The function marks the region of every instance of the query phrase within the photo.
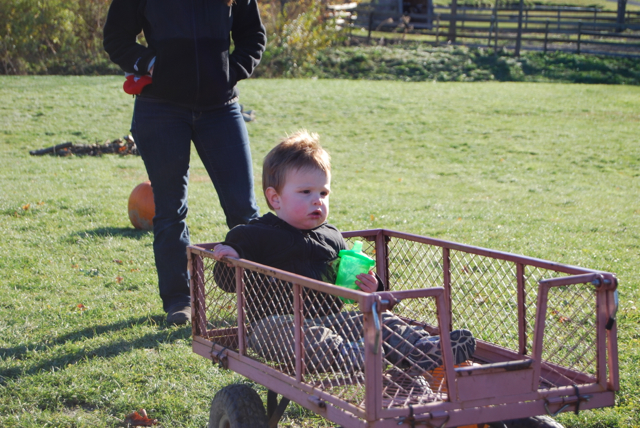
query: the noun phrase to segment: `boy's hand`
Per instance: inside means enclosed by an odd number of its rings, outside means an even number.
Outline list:
[[[356,276],[357,279],[355,283],[362,291],[369,293],[375,292],[378,287],[378,283],[376,278],[372,270],[367,274],[360,274]]]
[[[239,255],[235,249],[229,246],[221,244],[219,244],[214,247],[213,254],[213,258],[220,262],[222,258],[226,257],[239,258]],[[227,263],[227,266],[232,267],[232,264]]]

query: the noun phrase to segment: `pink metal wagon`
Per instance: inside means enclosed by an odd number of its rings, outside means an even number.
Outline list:
[[[345,428],[416,426],[453,427],[511,419],[612,406],[619,386],[616,326],[617,280],[613,274],[393,231],[380,229],[343,233],[347,241],[363,240],[365,252],[376,257],[376,272],[389,290],[370,294],[339,287],[243,260],[228,259],[235,268],[235,293],[229,293],[220,288],[211,243],[188,247],[191,280],[193,351],[268,388],[266,413],[259,395],[246,384],[227,386],[217,393],[211,406],[210,428],[276,427],[290,400]],[[304,300],[318,295],[308,291],[315,290],[353,300],[346,310],[361,311],[363,318],[364,365],[347,370],[316,363],[331,359],[322,348],[310,353],[304,342],[312,327],[305,312],[317,302]],[[411,375],[394,366],[380,340],[385,333],[380,316],[385,310],[442,338],[443,368]],[[290,336],[269,345],[275,351],[269,359],[249,345],[254,325],[246,316],[260,305],[260,298],[251,292],[252,285],[266,282],[276,290],[287,289],[291,292],[269,297],[292,309]],[[462,327],[472,331],[478,342],[473,359],[455,367],[448,332]]]

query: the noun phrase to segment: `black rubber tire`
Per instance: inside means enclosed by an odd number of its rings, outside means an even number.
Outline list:
[[[260,397],[250,386],[243,384],[233,384],[225,387],[219,391],[212,400],[208,428],[268,428],[268,422],[264,406]]]
[[[536,416],[527,418],[510,420],[489,424],[489,428],[504,428],[502,427],[511,428],[564,428],[563,425],[559,423],[550,417],[548,416],[545,415],[541,416]]]

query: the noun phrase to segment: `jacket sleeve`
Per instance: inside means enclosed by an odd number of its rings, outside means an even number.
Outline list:
[[[141,75],[147,74],[150,62],[155,56],[154,50],[139,44],[136,40],[143,28],[142,23],[142,14],[140,13],[142,0],[113,0],[109,10],[103,33],[103,46],[112,61],[118,65],[126,72]]]
[[[227,266],[225,263],[220,262],[216,262],[214,269],[214,279],[218,287],[227,292],[236,292],[235,275],[235,268]],[[241,225],[230,230],[222,244],[230,246],[236,250],[240,258],[246,258],[250,257],[242,248],[251,248],[250,238],[244,233]]]
[[[266,45],[266,31],[259,14],[257,0],[236,0],[233,6],[233,21],[231,33],[234,44],[234,49],[229,58],[230,64],[230,73],[235,74],[229,78],[234,83],[240,80],[250,77],[260,61]]]

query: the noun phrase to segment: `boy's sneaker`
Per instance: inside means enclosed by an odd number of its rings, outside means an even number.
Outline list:
[[[173,308],[168,312],[166,320],[168,325],[183,325],[187,324],[191,322],[191,306],[179,306],[174,308]]]
[[[432,370],[442,365],[442,354],[440,346],[440,336],[428,336],[420,339],[414,343],[414,348],[410,354],[406,357],[409,361],[411,365],[415,365],[426,371]],[[450,331],[450,337],[454,360],[454,364],[459,364],[471,358],[475,351],[476,347],[476,343],[471,331],[464,329]]]

